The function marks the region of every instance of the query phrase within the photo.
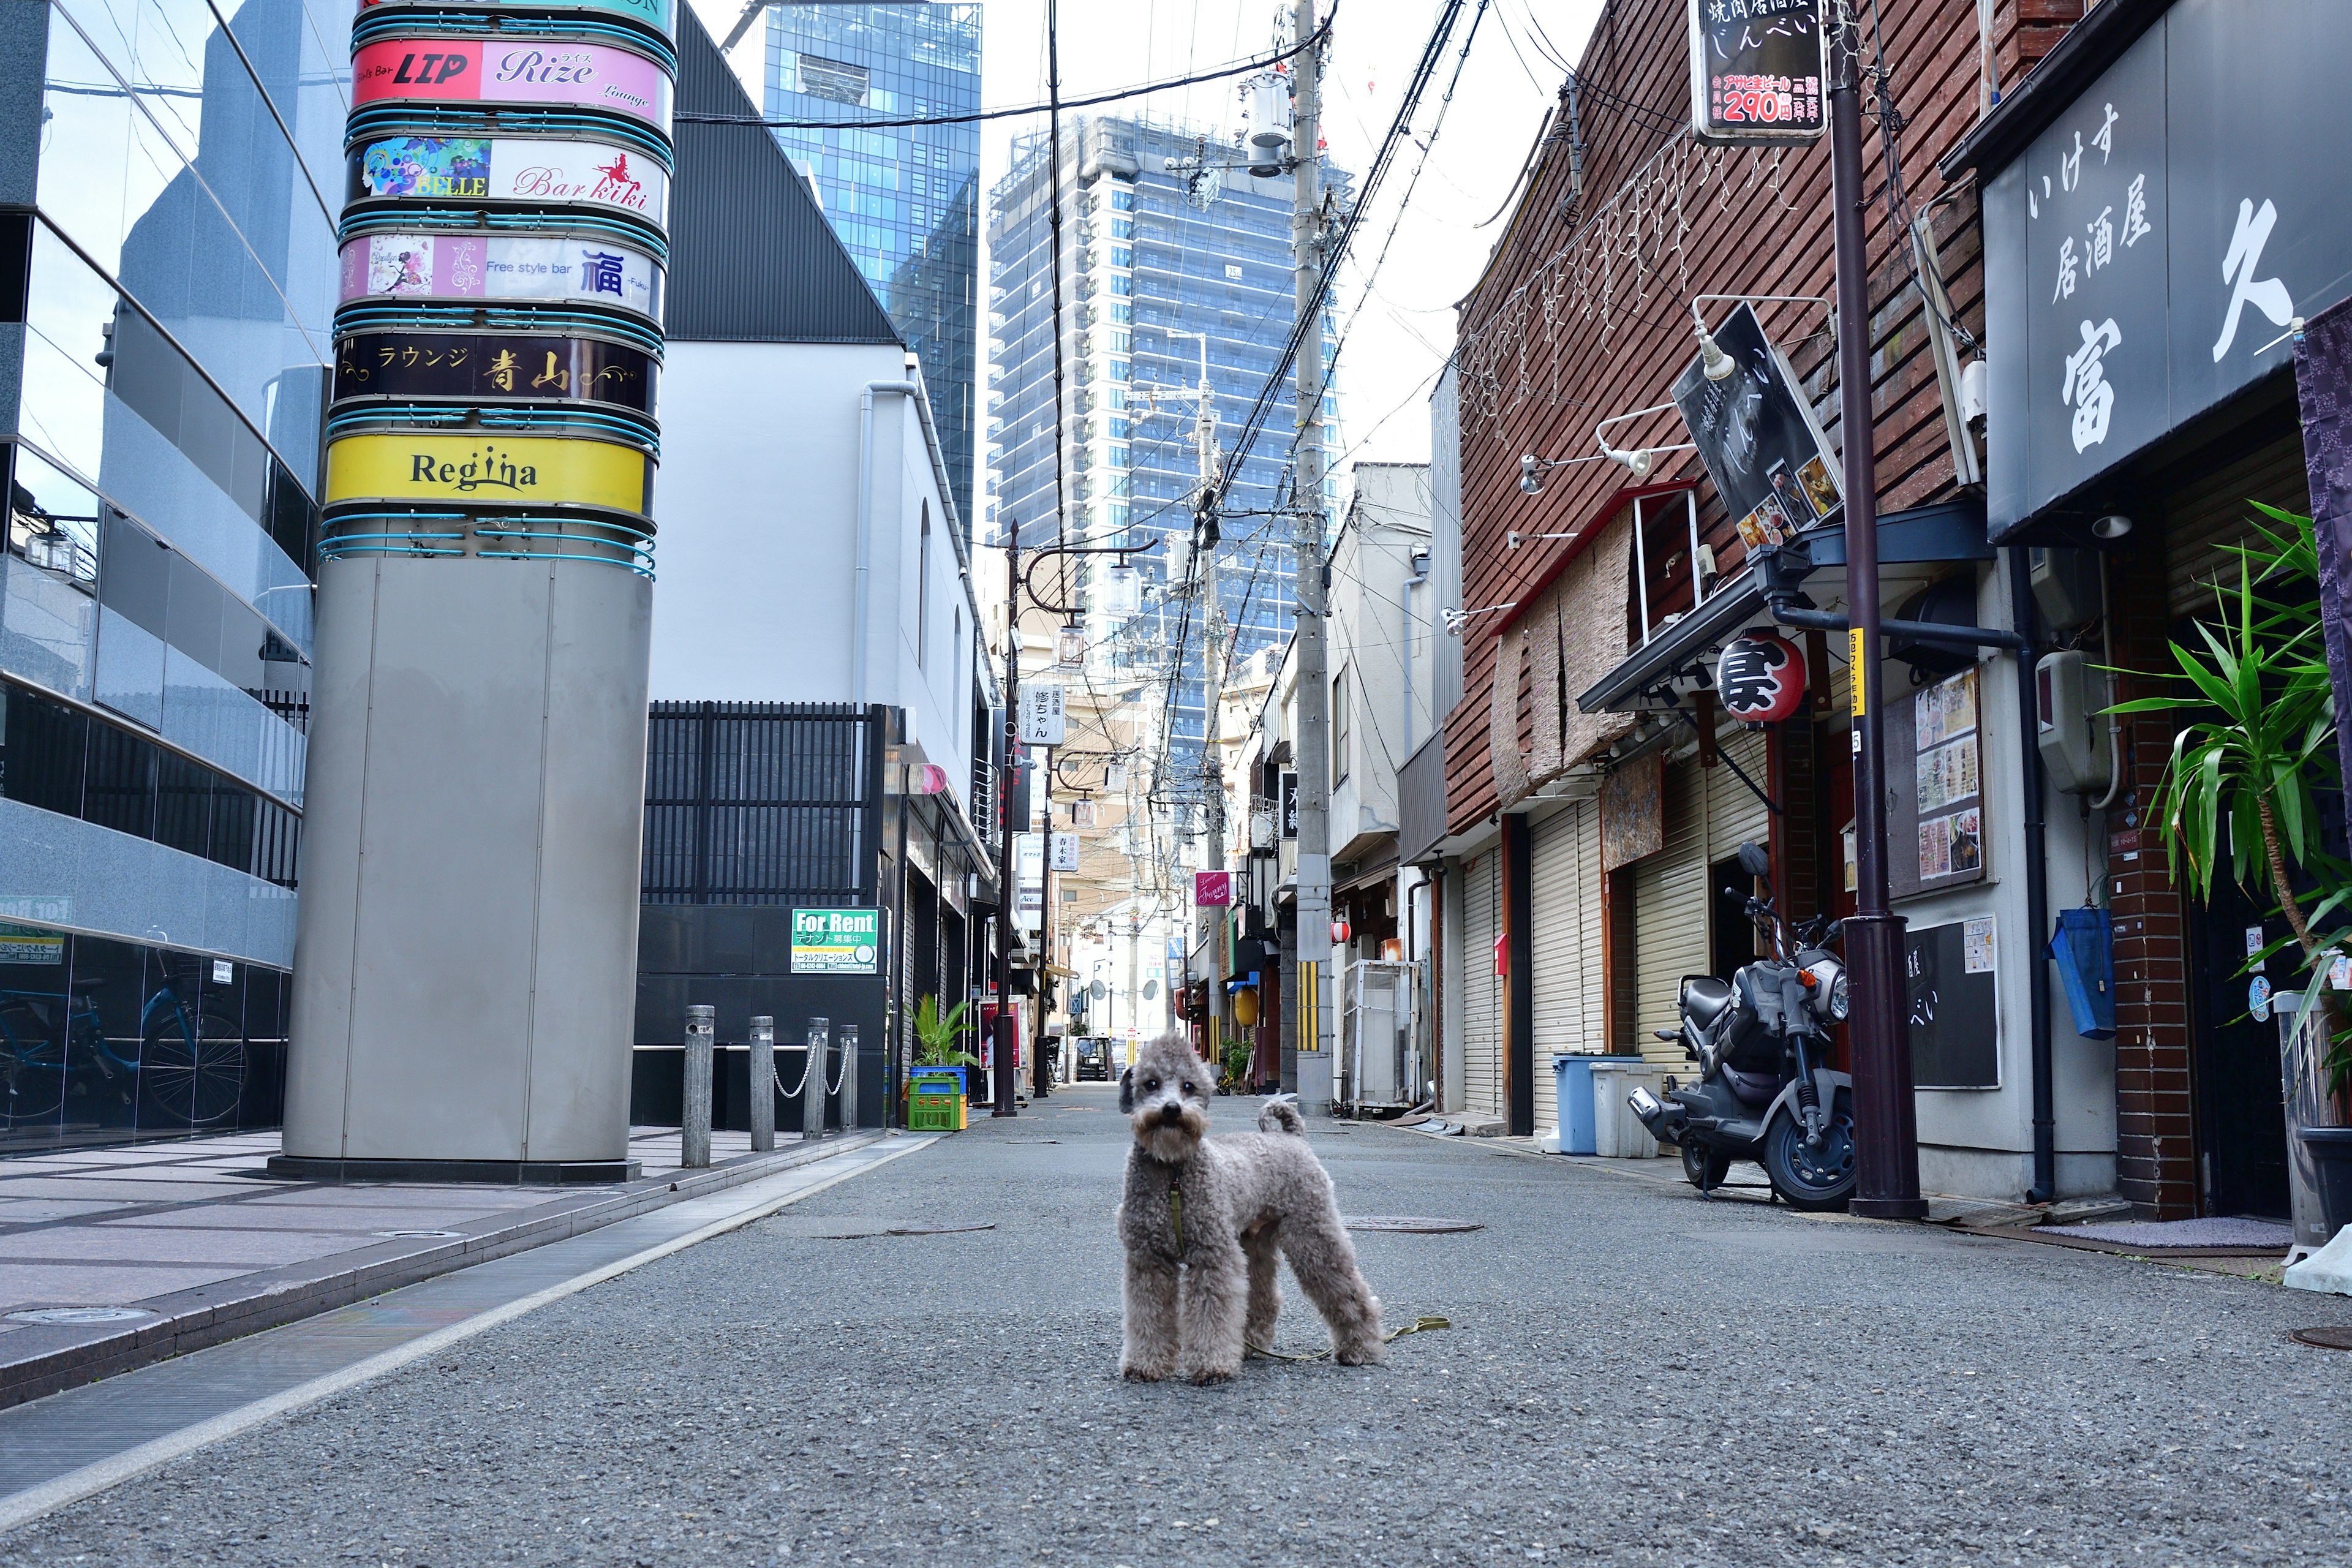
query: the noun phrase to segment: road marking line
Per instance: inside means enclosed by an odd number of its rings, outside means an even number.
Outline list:
[[[937,1135],[904,1140],[901,1146],[875,1153],[875,1144],[842,1154],[857,1162],[806,1185],[762,1199],[677,1237],[421,1336],[416,1340],[68,1473],[0,1500],[0,1534],[5,1534],[50,1512],[117,1486],[133,1476],[368,1382],[571,1295],[767,1216],[792,1204],[938,1142]],[[741,1195],[770,1181],[783,1182],[815,1169],[820,1161],[731,1190]]]

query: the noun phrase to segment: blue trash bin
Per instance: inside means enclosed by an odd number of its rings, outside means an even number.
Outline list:
[[[1552,1056],[1560,1153],[1593,1156],[1597,1147],[1592,1075],[1594,1067],[1640,1061],[1641,1058],[1587,1054],[1561,1054]]]

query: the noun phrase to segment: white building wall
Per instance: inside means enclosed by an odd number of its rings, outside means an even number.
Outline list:
[[[864,391],[869,384],[903,382],[913,374],[901,350],[890,345],[685,342],[670,344],[660,398],[666,448],[656,491],[658,576],[654,597],[651,694],[654,700],[874,701],[906,710],[915,760],[940,763],[959,801],[969,793],[976,619],[951,511],[942,497],[913,399],[883,393],[873,401],[865,692],[854,689]],[[921,533],[926,508],[932,530],[925,595]]]

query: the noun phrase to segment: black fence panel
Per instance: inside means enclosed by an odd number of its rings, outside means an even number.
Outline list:
[[[650,717],[642,879],[642,900],[656,904],[777,904],[819,899],[858,904],[875,899],[881,788],[882,710],[846,705],[743,702],[654,703]]]

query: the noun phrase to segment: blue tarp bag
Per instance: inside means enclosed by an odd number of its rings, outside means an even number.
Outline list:
[[[2115,993],[2111,911],[2103,907],[2081,907],[2062,911],[2049,948],[2063,981],[2077,1033],[2084,1038],[2107,1039],[2115,1035]]]

